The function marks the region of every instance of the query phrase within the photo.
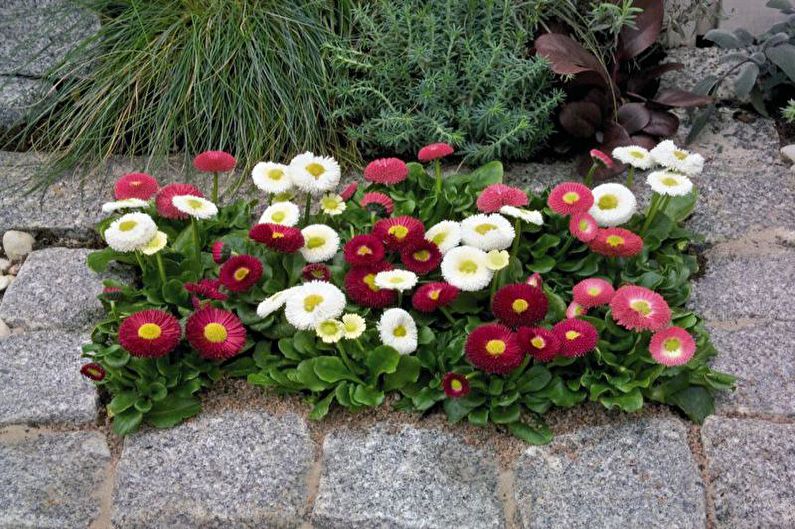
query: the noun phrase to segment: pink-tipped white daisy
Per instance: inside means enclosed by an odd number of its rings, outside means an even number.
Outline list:
[[[609,303],[615,293],[613,286],[606,280],[599,278],[587,278],[574,285],[572,290],[574,301],[581,305],[585,308],[589,308],[607,304]]]
[[[671,322],[671,311],[665,299],[657,293],[646,288],[634,285],[626,285],[617,290],[610,302],[610,306],[613,319],[620,325],[628,330],[642,331],[647,330],[658,331],[666,327]]]
[[[686,364],[693,356],[696,350],[696,344],[690,333],[679,327],[670,327],[654,334],[650,341],[649,348],[652,358],[657,362],[663,365],[670,367]]]

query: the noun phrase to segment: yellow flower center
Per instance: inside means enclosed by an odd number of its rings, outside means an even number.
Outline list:
[[[578,226],[579,224],[579,229],[584,232],[588,230],[589,226],[588,222],[584,220],[580,220]]]
[[[138,224],[137,221],[131,220],[128,220],[121,222],[118,227],[120,231],[125,232],[130,231],[135,228]]]
[[[318,236],[310,236],[306,242],[306,247],[309,249],[313,249],[321,247],[325,245],[326,241],[324,237]]]
[[[284,236],[286,235],[282,232],[280,231],[274,231],[272,234],[272,239],[278,239],[286,237]]]
[[[338,325],[332,321],[327,321],[320,324],[320,332],[325,335],[332,336],[338,333],[339,329]]]
[[[630,156],[636,159],[643,159],[645,158],[645,154],[640,151],[633,150],[629,151]]]
[[[530,306],[526,300],[520,298],[513,301],[512,306],[512,310],[517,313],[520,314],[527,310]]]
[[[138,328],[138,336],[143,339],[148,340],[154,340],[160,337],[162,333],[162,330],[160,326],[154,323],[145,323]]]
[[[497,229],[497,227],[493,224],[489,223],[485,223],[479,225],[474,228],[476,232],[482,235],[484,235],[493,230]]]
[[[322,205],[323,209],[330,210],[335,210],[337,209],[339,205],[338,201],[335,198],[331,197],[327,197],[322,199]]]
[[[315,269],[317,270],[312,270],[311,275],[316,278],[323,278],[325,274],[324,274],[323,270]]]
[[[488,341],[486,345],[486,349],[489,354],[494,356],[498,356],[504,353],[506,348],[506,343],[502,340],[494,339]]]
[[[601,289],[598,287],[593,286],[586,289],[587,294],[593,297],[597,296],[601,293]]]
[[[281,169],[277,169],[275,168],[270,170],[267,174],[268,178],[275,181],[278,181],[282,179],[284,175],[284,173]]]
[[[286,215],[285,213],[281,211],[276,211],[278,212],[273,213],[271,217],[274,222],[277,223],[281,222],[285,219]]]
[[[460,272],[468,274],[472,274],[476,273],[478,269],[478,265],[472,260],[465,260],[460,263],[458,268]]]
[[[344,323],[344,327],[345,331],[350,333],[354,332],[358,330],[358,326],[356,322],[354,321],[349,321]]]
[[[600,209],[615,209],[619,203],[618,198],[614,195],[609,194],[605,194],[599,198],[598,203]]]
[[[408,228],[402,225],[396,225],[389,228],[388,233],[396,238],[396,239],[401,240],[405,238],[409,232]]]
[[[139,180],[134,180],[129,182],[129,185],[133,187],[137,187],[141,185],[142,185],[143,182]]]
[[[440,232],[435,235],[431,238],[432,242],[438,246],[440,246],[446,239],[448,234],[445,232]]]
[[[430,299],[435,301],[439,299],[441,291],[440,289],[434,289],[429,292],[428,296]]]
[[[305,297],[304,302],[304,309],[308,312],[313,312],[318,305],[323,302],[324,298],[317,294],[311,294]]]
[[[202,201],[193,198],[187,200],[189,207],[195,210],[202,209],[203,205]]]
[[[531,339],[531,345],[537,349],[542,349],[544,348],[546,344],[545,340],[541,337],[537,336]]]
[[[661,181],[664,185],[669,187],[673,187],[679,184],[679,182],[676,178],[669,176],[665,177]]]
[[[209,342],[214,343],[218,343],[222,342],[226,340],[228,335],[226,328],[222,325],[215,322],[213,322],[206,325],[203,332],[204,336]]]
[[[686,159],[688,155],[689,154],[685,151],[680,150],[677,150],[673,151],[673,156],[679,160],[681,161]]]
[[[463,385],[461,381],[457,379],[453,379],[450,383],[450,386],[453,391],[458,392],[462,390],[463,389]]]
[[[407,335],[407,331],[405,327],[403,325],[399,325],[394,328],[393,333],[394,336],[399,338],[404,337]]]
[[[372,291],[376,292],[380,290],[380,289],[375,283],[375,274],[368,274],[363,278],[363,282],[368,285],[368,286]]]
[[[362,245],[356,250],[357,255],[361,256],[370,255],[373,253],[371,249],[367,246],[366,245]]]
[[[425,262],[428,261],[431,255],[429,251],[425,250],[420,250],[418,251],[413,253],[413,255],[414,259],[421,262]]]
[[[246,278],[249,274],[250,273],[250,269],[246,267],[243,267],[236,269],[233,275],[236,281],[241,281]]]
[[[310,173],[316,180],[320,178],[325,172],[325,168],[321,164],[312,162],[306,166],[306,171]]]
[[[652,312],[651,307],[648,301],[644,300],[635,300],[630,303],[630,307],[637,312],[644,316],[648,316]]]
[[[576,203],[580,198],[579,194],[575,192],[571,191],[566,193],[565,193],[562,198],[562,199],[566,204],[570,205]]]
[[[570,330],[565,333],[565,338],[568,340],[574,340],[580,337],[581,335],[582,334],[578,332],[573,330]]]
[[[679,354],[681,346],[681,343],[679,339],[673,337],[666,339],[663,343],[663,348],[666,354],[670,356],[673,355],[675,356]]]
[[[624,244],[625,242],[624,238],[618,235],[611,235],[606,238],[606,240],[607,244],[614,248],[618,247]]]
[[[394,284],[396,285],[401,284],[404,282],[404,278],[402,276],[394,275],[388,278],[389,283]]]

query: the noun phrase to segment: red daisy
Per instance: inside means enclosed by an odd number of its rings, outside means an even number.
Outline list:
[[[236,159],[230,154],[224,151],[214,151],[210,150],[201,153],[194,158],[193,165],[198,171],[209,173],[221,173],[231,171],[236,167]]]
[[[640,253],[643,248],[643,239],[636,234],[623,228],[611,227],[612,228],[598,228],[596,236],[589,244],[589,246],[593,252],[610,257],[632,257]]]
[[[477,368],[489,373],[506,374],[518,367],[523,361],[524,354],[515,334],[508,328],[500,324],[493,323],[481,325],[471,331],[465,343],[465,349],[467,360]]]
[[[220,291],[221,281],[217,279],[203,279],[196,283],[192,282],[186,283],[184,285],[185,290],[199,297],[215,300],[223,301],[228,299],[227,295]]]
[[[612,158],[607,154],[597,149],[592,149],[589,154],[594,163],[599,165],[605,168],[614,168],[615,164]]]
[[[620,325],[629,330],[644,331],[644,330],[659,331],[666,327],[671,322],[671,311],[667,303],[661,295],[644,287],[633,285],[625,285],[617,290],[610,301],[610,306],[613,319]]]
[[[322,263],[312,263],[304,266],[302,270],[302,278],[307,281],[319,280],[328,282],[331,278],[331,272],[328,266]]]
[[[450,145],[446,143],[436,143],[423,146],[418,153],[418,159],[423,162],[427,162],[443,158],[453,154],[454,148]]]
[[[193,313],[188,319],[186,325],[186,336],[189,342],[199,353],[202,358],[213,360],[224,360],[233,357],[239,353],[246,341],[246,331],[240,320],[232,313],[209,305]]]
[[[180,211],[173,205],[172,200],[174,196],[183,195],[191,195],[199,197],[204,197],[198,188],[190,184],[174,183],[165,186],[158,191],[155,201],[158,214],[163,217],[170,219],[184,219],[189,218],[187,214]]]
[[[449,398],[460,398],[466,396],[470,391],[470,385],[468,379],[463,375],[451,372],[449,372],[443,377],[442,385],[444,392]]]
[[[415,309],[421,312],[430,313],[440,307],[446,306],[452,303],[458,297],[460,290],[456,287],[444,282],[434,282],[425,284],[419,287],[414,293],[412,297],[412,304]]]
[[[696,349],[696,343],[690,334],[685,330],[679,327],[670,327],[654,334],[650,341],[649,348],[652,358],[660,364],[670,367],[686,364],[694,356]]]
[[[178,320],[172,315],[164,311],[156,309],[148,309],[134,313],[123,320],[118,331],[118,337],[120,345],[131,354],[138,357],[155,358],[164,356],[176,348],[181,338],[181,330]]]
[[[230,291],[235,292],[243,292],[248,290],[259,281],[263,273],[263,266],[259,259],[250,255],[244,254],[231,257],[221,267],[219,273],[220,282]]]
[[[545,317],[548,307],[548,299],[541,289],[532,286],[526,283],[515,283],[506,285],[499,289],[494,296],[492,303],[492,313],[503,323],[511,327],[529,326],[541,320]]]
[[[572,292],[574,301],[581,305],[585,308],[589,308],[607,304],[609,303],[615,293],[613,286],[606,280],[599,278],[587,278],[574,285]]]
[[[407,178],[408,172],[408,166],[401,160],[397,158],[382,158],[370,162],[365,168],[363,173],[365,180],[376,183],[388,185],[393,185],[402,182]]]
[[[91,362],[83,365],[80,370],[80,373],[91,380],[99,382],[103,380],[106,376],[106,372],[104,368],[99,364],[95,362]]]
[[[305,243],[305,239],[299,228],[270,223],[264,223],[253,226],[249,232],[249,237],[253,240],[262,244],[273,250],[283,253],[294,253],[303,247]]]
[[[597,236],[598,230],[598,225],[593,217],[588,212],[579,212],[572,215],[569,222],[569,229],[571,234],[580,241],[587,243],[591,241]]]
[[[110,286],[104,286],[102,293],[105,298],[110,301],[117,301],[123,299],[123,293],[121,288]]]
[[[428,273],[437,268],[441,262],[442,256],[436,244],[423,238],[404,247],[400,252],[401,261],[407,269],[419,275],[423,275]]]
[[[231,255],[231,247],[223,241],[217,241],[212,244],[211,250],[213,261],[217,264],[221,264],[227,260]]]
[[[519,343],[523,350],[537,360],[543,362],[547,362],[552,360],[560,353],[561,344],[560,340],[556,334],[551,330],[539,327],[532,328],[528,327],[523,327],[519,329],[517,334]]]
[[[537,273],[533,273],[527,280],[526,283],[536,288],[542,289],[543,282],[542,278],[540,274],[536,272]]]
[[[490,185],[483,190],[479,196],[476,203],[478,210],[484,213],[497,213],[504,206],[522,207],[528,205],[529,201],[526,193],[520,189],[499,183]]]
[[[368,265],[382,261],[385,255],[385,250],[383,245],[377,237],[369,234],[355,235],[351,240],[344,245],[343,250],[344,257],[346,262],[353,266],[363,266]]]
[[[381,308],[396,304],[397,298],[397,291],[389,289],[381,289],[375,285],[374,279],[376,274],[383,271],[392,270],[393,268],[388,262],[380,262],[371,265],[359,267],[352,267],[345,276],[344,280],[346,293],[351,300],[362,307]]]
[[[398,251],[403,248],[418,242],[424,239],[425,230],[423,224],[419,219],[409,216],[401,216],[399,217],[382,219],[376,222],[371,233],[383,242],[387,250],[394,251]]]
[[[594,200],[593,194],[589,188],[581,183],[573,182],[564,182],[554,187],[550,193],[547,202],[549,207],[555,212],[561,215],[568,215],[582,212],[586,212],[593,206]]]
[[[576,319],[566,319],[554,325],[552,330],[561,343],[561,355],[568,357],[577,357],[582,356],[593,349],[597,344],[599,336],[595,327],[587,321]]]
[[[114,185],[114,195],[117,200],[122,200],[132,198],[137,198],[143,200],[148,200],[157,193],[159,186],[157,180],[150,175],[145,173],[128,173],[119,178]]]
[[[347,201],[351,199],[355,194],[358,189],[358,182],[353,182],[347,186],[341,191],[340,196],[343,201]]]
[[[587,314],[587,309],[580,304],[573,300],[567,307],[565,313],[566,318],[577,318]]]
[[[377,216],[384,217],[393,213],[394,209],[394,203],[390,197],[382,193],[376,192],[370,192],[364,194],[360,202],[360,206],[376,214]]]

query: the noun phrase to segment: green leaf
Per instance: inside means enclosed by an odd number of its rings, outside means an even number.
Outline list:
[[[315,359],[309,359],[301,362],[297,367],[295,371],[295,379],[311,391],[321,391],[327,389],[329,385],[318,377],[315,371]]]
[[[150,412],[146,414],[146,419],[148,423],[158,428],[169,428],[181,422],[185,419],[193,416],[197,414],[201,411],[201,405],[199,399],[193,396],[182,396],[180,397],[171,397],[155,403]]]
[[[108,247],[101,250],[95,251],[87,255],[86,262],[88,268],[97,273],[101,273],[106,271],[108,265],[113,261],[124,259],[125,254],[116,251]]]
[[[327,415],[329,410],[330,405],[333,400],[335,396],[335,392],[332,391],[325,397],[316,403],[313,408],[308,415],[310,420],[314,420],[316,421],[321,419]]]
[[[537,272],[541,274],[547,273],[554,268],[556,262],[554,258],[546,255],[538,259],[534,259],[532,263],[528,265],[528,269],[533,272]]]
[[[341,358],[329,356],[319,356],[314,359],[313,369],[320,380],[330,383],[334,383],[343,380],[348,380],[360,382],[355,375],[351,373],[341,360]]]
[[[538,391],[542,389],[548,384],[552,377],[550,371],[544,365],[538,364],[525,371],[522,375],[516,382],[516,388],[519,393],[530,393]]]
[[[353,399],[359,404],[371,407],[377,407],[382,403],[385,397],[384,393],[377,389],[367,386],[357,385],[353,392]]]
[[[699,424],[703,423],[704,419],[708,416],[714,413],[714,399],[708,390],[700,386],[691,386],[668,397],[668,401],[680,408],[690,419]]]
[[[507,425],[507,426],[512,435],[532,445],[541,445],[549,443],[553,438],[552,433],[546,425],[543,425],[537,428],[533,428],[522,422],[514,422]]]
[[[614,407],[617,407],[626,412],[632,412],[640,410],[643,405],[643,398],[640,389],[636,388],[628,393],[611,396],[603,396],[598,399],[606,408],[610,409]]]
[[[791,82],[795,82],[795,46],[787,43],[767,48],[765,52],[769,59],[784,72]]]
[[[107,363],[109,367],[114,368],[120,368],[126,365],[130,360],[130,355],[125,349],[118,348],[103,357],[103,360]]]
[[[467,416],[468,421],[472,424],[480,426],[484,426],[488,423],[489,413],[489,409],[486,407],[482,407],[477,409],[470,412]]]
[[[116,416],[133,406],[139,396],[135,391],[125,391],[115,395],[107,407],[107,408],[111,415]]]
[[[753,88],[759,74],[759,68],[754,62],[748,62],[740,68],[739,74],[737,76],[734,81],[734,87],[736,96],[741,99],[746,98],[750,93],[752,88]]]
[[[168,303],[176,305],[184,305],[188,303],[189,297],[189,293],[184,289],[183,282],[177,279],[169,279],[162,287],[162,291],[163,299]]]
[[[368,355],[366,360],[366,364],[370,374],[370,381],[376,381],[379,375],[393,373],[397,370],[401,356],[396,349],[389,346],[383,345],[372,350]]]
[[[502,163],[499,161],[492,161],[476,169],[472,172],[468,174],[461,174],[455,175],[446,179],[445,183],[452,186],[469,185],[476,190],[480,190],[490,185],[502,182],[504,172]]]
[[[515,404],[507,407],[492,407],[490,412],[492,422],[499,424],[507,424],[517,422],[520,418],[520,409],[519,405]]]
[[[443,408],[448,418],[449,422],[456,423],[468,415],[470,411],[477,407],[479,404],[463,399],[446,398],[443,403]]]
[[[731,32],[724,29],[712,29],[703,35],[705,39],[715,43],[720,47],[725,49],[740,48],[741,44],[740,40]]]
[[[393,373],[388,374],[384,377],[383,390],[387,392],[403,388],[406,385],[416,382],[419,376],[421,365],[419,360],[415,356],[401,355],[399,361],[397,368]]]
[[[124,436],[137,431],[143,418],[143,413],[142,413],[134,408],[131,408],[120,414],[113,417],[113,432],[120,436]]]

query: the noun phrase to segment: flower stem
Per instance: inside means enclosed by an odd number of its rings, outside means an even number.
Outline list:
[[[632,188],[634,181],[634,174],[635,170],[634,166],[630,166],[628,170],[626,183],[626,187]]]
[[[510,257],[511,255],[511,259],[515,259],[518,254],[519,245],[521,237],[522,225],[521,219],[517,218],[514,225],[515,232],[515,236],[512,247]]]
[[[654,193],[650,204],[648,213],[640,231],[643,235],[650,226],[659,208],[662,197],[658,193]]]
[[[492,280],[490,295],[490,302],[492,301],[496,293],[502,274],[502,269],[497,271],[496,271]]]
[[[563,245],[559,250],[552,258],[556,261],[562,257],[570,247],[575,239],[573,236],[569,235]]]
[[[358,374],[346,352],[343,347],[338,344],[337,349],[343,362],[348,369],[356,378],[359,383],[366,384],[362,380],[358,378]]]
[[[437,198],[441,194],[442,188],[442,178],[441,163],[439,159],[434,161],[435,183],[435,192]]]
[[[598,167],[596,163],[593,163],[591,167],[586,175],[584,179],[584,184],[589,187],[591,187],[593,182],[593,176],[595,172]]]
[[[139,251],[135,251],[135,253],[136,259],[142,274],[143,274],[145,270],[145,266],[143,261],[141,257],[141,253]]]
[[[198,221],[195,217],[191,216],[191,224],[194,243],[195,257],[195,269],[197,273],[197,278],[201,277],[202,266],[201,259],[201,244],[199,230]]]
[[[311,203],[311,194],[307,193],[305,204],[304,213],[304,226],[305,226],[309,225],[310,221]]]
[[[402,307],[403,297],[403,292],[404,291],[400,290],[398,292],[398,301],[397,305],[398,307]]]
[[[218,197],[219,177],[218,172],[213,172],[213,179],[212,196],[212,200],[217,206],[218,202]]]
[[[164,264],[160,252],[155,253],[155,258],[160,278],[163,285],[167,282],[166,276]]]
[[[439,307],[440,311],[452,325],[455,325],[456,321],[455,320],[446,307]]]

